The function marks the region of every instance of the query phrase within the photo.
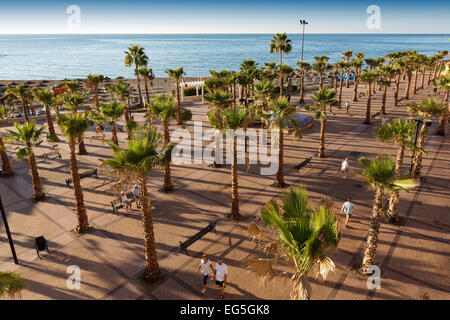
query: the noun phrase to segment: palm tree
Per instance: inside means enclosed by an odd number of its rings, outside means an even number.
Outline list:
[[[134,131],[129,141],[127,149],[123,150],[111,142],[110,145],[114,152],[114,158],[102,161],[106,168],[115,172],[118,177],[125,178],[129,181],[135,180],[139,181],[141,197],[141,211],[144,230],[144,245],[145,255],[146,279],[151,282],[158,280],[160,272],[157,257],[152,215],[151,210],[150,198],[147,185],[147,180],[154,168],[161,165],[165,166],[171,160],[171,156],[173,145],[167,145],[158,153],[161,143],[157,129],[153,127],[149,127]]]
[[[414,115],[419,117],[425,121],[425,125],[422,126],[419,136],[419,140],[417,144],[418,148],[423,149],[428,128],[427,124],[433,116],[439,116],[446,112],[447,112],[447,106],[437,99],[430,98],[427,100],[421,100],[419,103],[413,102],[407,104],[410,113]],[[421,174],[423,152],[416,152],[414,156],[413,163],[413,170],[415,178],[419,178]]]
[[[46,114],[47,124],[49,130],[49,134],[55,138],[55,141],[58,141],[59,139],[56,134],[54,127],[52,118],[50,113],[50,109],[49,107],[53,105],[54,97],[53,92],[50,90],[36,90],[34,94],[37,100],[39,101],[44,105]]]
[[[353,55],[353,51],[349,50],[343,53],[342,52],[344,61],[349,65],[349,69],[351,65],[350,63],[350,59]],[[346,88],[349,88],[349,75],[347,71],[346,84]]]
[[[227,108],[231,105],[232,101],[231,99],[231,95],[222,91],[217,91],[215,92],[207,92],[203,97],[205,101],[212,109],[211,111],[213,112],[220,130],[222,130],[223,127],[222,122],[220,116],[222,110]]]
[[[58,97],[58,99],[70,109],[73,114],[77,114],[78,113],[78,109],[82,107],[86,98],[86,95],[75,92],[73,93],[66,93]],[[78,143],[79,155],[86,155],[87,151],[84,142],[83,137],[80,137]]]
[[[300,87],[300,99],[299,103],[304,103],[304,82],[306,74],[308,73],[311,68],[311,66],[309,62],[301,61],[297,61],[297,65],[300,71]]]
[[[360,76],[360,81],[367,84],[368,86],[367,95],[366,115],[365,119],[364,124],[371,124],[371,104],[372,92],[371,87],[372,89],[372,84],[376,81],[379,75],[376,71],[363,71]]]
[[[181,67],[177,69],[168,69],[165,71],[168,76],[176,82],[176,90],[177,90],[176,94],[178,110],[177,113],[177,124],[180,125],[182,124],[181,100],[180,97],[180,83],[183,78],[184,73],[185,75],[184,68],[185,67]]]
[[[130,96],[130,91],[128,85],[123,81],[125,80],[119,80],[118,82],[109,86],[108,87],[108,91],[110,91],[115,98],[120,101],[125,105],[124,113],[125,119],[126,122],[130,121],[129,112],[129,110],[127,106],[127,100]]]
[[[432,80],[432,82],[437,94],[440,94],[441,91],[444,91],[445,95],[444,99],[444,103],[447,107],[449,105],[450,79],[450,74],[446,75],[443,75],[438,78],[439,82],[436,82],[436,80]],[[436,134],[437,135],[445,136],[445,125],[447,121],[448,115],[450,111],[448,109],[446,113],[441,114],[441,115],[439,119],[439,126],[437,131]]]
[[[383,89],[382,102],[380,114],[384,115],[386,114],[386,106],[387,90],[391,85],[391,80],[392,78],[395,74],[392,67],[389,65],[385,65],[380,67],[379,74],[379,79],[377,80],[377,84],[381,86]]]
[[[408,56],[404,58],[397,61],[403,72],[407,77],[407,86],[406,84],[404,99],[408,100],[410,96],[410,89],[411,85],[412,75],[414,68],[414,57],[412,56]]]
[[[38,147],[42,142],[42,133],[45,128],[45,125],[38,129],[33,121],[27,122],[21,127],[17,122],[14,125],[17,131],[8,130],[8,135],[11,139],[20,143],[24,145],[24,148],[19,148],[16,153],[16,158],[25,160],[29,166],[31,173],[33,188],[33,200],[37,202],[38,201],[45,199],[45,195],[42,190],[35,157],[33,147]]]
[[[131,44],[125,52],[125,66],[130,67],[134,65],[134,74],[136,75],[139,98],[140,105],[143,105],[142,95],[140,85],[140,78],[139,73],[137,70],[141,67],[146,66],[148,62],[148,56],[144,53],[144,48],[137,44],[135,45]]]
[[[386,122],[375,130],[377,138],[384,143],[395,143],[397,146],[397,152],[395,170],[395,179],[401,179],[401,168],[403,164],[405,149],[407,147],[413,150],[413,139],[416,126],[416,122],[414,121],[402,119],[398,119],[391,122]],[[392,221],[398,221],[399,190],[397,190],[392,193],[389,203],[388,216]]]
[[[386,192],[391,193],[397,190],[403,189],[406,190],[414,187],[418,185],[417,180],[406,178],[395,180],[395,163],[391,156],[382,156],[375,158],[366,158],[362,157],[359,161],[363,170],[362,172],[357,172],[357,174],[361,175],[368,184],[370,188],[376,191],[372,212],[372,217],[370,226],[363,255],[363,259],[361,269],[363,273],[367,274],[369,267],[376,264],[376,251],[378,239],[380,223],[383,198]]]
[[[87,77],[87,78],[86,82],[89,88],[93,91],[94,95],[94,97],[95,109],[98,110],[99,108],[98,90],[99,86],[104,80],[104,76],[100,74],[98,75],[89,74]]]
[[[80,87],[79,82],[78,80],[74,80],[70,81],[66,79],[64,79],[64,87],[67,89],[68,93],[73,94],[80,93]]]
[[[159,95],[152,98],[151,109],[152,114],[160,119],[163,127],[164,137],[164,146],[170,145],[170,135],[169,128],[171,120],[176,118],[179,109],[178,108],[175,101],[173,99],[172,95]],[[174,190],[174,187],[171,178],[170,162],[165,165],[164,172],[164,185],[162,190],[165,192],[170,192]],[[185,121],[191,120],[192,114],[190,110],[182,108],[182,123]]]
[[[315,61],[312,66],[312,70],[316,72],[319,76],[320,77],[319,84],[320,90],[323,86],[323,77],[325,73],[333,69],[332,65],[327,63],[329,59],[329,57],[325,56],[317,56],[313,58],[315,59]]]
[[[217,124],[216,119],[211,113],[209,117],[210,122],[215,128],[220,130],[227,134],[232,134],[233,142],[233,153],[231,169],[231,200],[232,206],[231,213],[231,217],[236,220],[240,219],[238,188],[238,179],[237,156],[237,135],[236,131],[246,127],[248,120],[246,107],[241,105],[226,109],[220,111],[220,116],[223,121],[220,128]]]
[[[2,165],[2,177],[6,177],[14,175],[14,173],[12,169],[10,161],[6,152],[6,149],[4,145],[3,138],[3,137],[0,131],[0,158]],[[0,124],[5,117],[6,119],[6,111],[4,107],[0,107]]]
[[[293,72],[293,70],[289,65],[285,64],[283,65],[279,65],[277,69],[277,70],[279,74],[280,95],[281,98],[284,94],[284,79],[285,77],[289,77]]]
[[[29,119],[28,109],[26,103],[26,102],[28,98],[31,94],[30,89],[20,85],[19,85],[14,88],[8,89],[8,93],[12,94],[17,100],[21,101],[22,105],[22,109],[24,114],[25,122],[27,122],[31,119]]]
[[[124,113],[125,105],[122,103],[115,101],[111,101],[113,102],[107,103],[109,104],[103,103],[100,104],[99,113],[100,117],[108,121],[111,126],[112,134],[112,141],[117,145],[119,144],[117,135],[116,126],[117,121],[121,118]]]
[[[343,83],[344,79],[343,74],[349,69],[350,65],[351,64],[343,61],[338,61],[340,62],[335,63],[334,68],[339,72],[340,76],[340,81],[339,96],[338,100],[339,102],[339,106],[341,106],[342,98]],[[348,79],[348,73],[347,75],[347,81]]]
[[[333,107],[340,107],[339,103],[336,99],[336,92],[333,90],[327,90],[326,88],[322,88],[317,92],[313,94],[312,99],[315,105],[311,106],[309,105],[305,106],[305,109],[313,112],[315,118],[320,120],[321,124],[320,137],[320,142],[318,156],[320,158],[324,158],[325,146],[325,129],[327,121],[327,106],[331,113]]]
[[[152,81],[155,77],[155,76],[153,73],[152,68],[148,67],[141,67],[138,71],[139,75],[144,79],[144,82],[146,94],[146,99],[147,103],[150,103],[150,99],[148,85],[148,81]]]
[[[61,131],[66,137],[70,150],[70,166],[74,191],[76,210],[78,222],[74,230],[78,233],[81,234],[85,233],[89,231],[89,226],[83,194],[81,187],[75,147],[76,142],[83,138],[84,134],[93,123],[85,114],[79,113],[61,113],[57,111],[57,117],[59,120]]]
[[[359,74],[361,73],[361,69],[364,62],[363,58],[355,58],[357,59],[352,59],[351,64],[351,65],[354,70],[354,84],[353,97],[353,101],[358,101],[358,90]]]
[[[17,274],[10,272],[0,272],[0,297],[7,295],[13,297],[17,294],[21,292],[21,290],[25,289],[26,287],[25,281]]]
[[[273,258],[253,259],[248,259],[244,262],[251,272],[262,278],[264,283],[274,277],[290,277],[290,298],[294,300],[301,299],[310,299],[311,289],[308,279],[310,272],[315,271],[316,276],[320,275],[324,281],[330,272],[334,272],[335,266],[333,262],[327,255],[335,250],[340,240],[340,233],[337,226],[336,218],[329,204],[326,203],[318,208],[314,208],[306,190],[302,188],[293,188],[281,194],[281,206],[275,200],[271,200],[261,209],[260,214],[263,224],[269,231],[263,232],[254,221],[248,226],[248,234],[252,237],[263,243],[262,248],[266,248],[264,255],[273,255]],[[282,272],[275,274],[271,264],[278,264],[287,267],[292,271],[288,273]]]
[[[278,64],[282,65],[282,57],[283,53],[288,54],[291,52],[292,48],[291,44],[291,40],[289,39],[288,38],[286,33],[276,33],[278,34],[274,35],[269,45],[271,54],[275,54],[279,53],[280,57],[280,63]]]
[[[297,122],[292,119],[296,112],[296,106],[290,103],[287,98],[283,97],[279,97],[278,99],[272,101],[269,107],[270,112],[264,115],[271,120],[270,122],[271,128],[278,129],[279,133],[278,142],[279,153],[279,157],[278,170],[276,175],[275,182],[272,186],[278,188],[285,188],[287,185],[284,180],[283,158],[284,140],[284,131],[289,129],[290,124],[294,129],[294,137],[299,138],[301,137],[299,128]]]
[[[267,111],[267,105],[271,97],[273,89],[273,82],[268,80],[263,80],[255,82],[255,83],[253,91],[256,99],[259,99],[261,102],[261,109],[265,111]]]

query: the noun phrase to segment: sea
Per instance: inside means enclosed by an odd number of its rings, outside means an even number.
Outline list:
[[[265,62],[279,62],[279,55],[270,54],[268,49],[273,34],[180,34],[98,35],[0,35],[0,80],[51,80],[67,78],[85,78],[89,73],[102,74],[111,78],[122,77],[129,78],[134,77],[132,68],[126,68],[124,64],[124,52],[130,44],[141,44],[149,58],[149,65],[157,77],[166,77],[165,69],[183,66],[187,77],[198,77],[207,76],[210,70],[238,70],[243,59],[255,59],[260,66]],[[330,56],[330,62],[341,60],[342,54],[345,50],[364,51],[367,57],[375,58],[394,51],[415,50],[427,55],[435,54],[439,50],[450,50],[450,34],[305,34],[304,43],[304,60],[312,62],[314,56],[325,55]],[[292,43],[292,51],[282,61],[294,67],[301,56],[302,34],[287,34]]]

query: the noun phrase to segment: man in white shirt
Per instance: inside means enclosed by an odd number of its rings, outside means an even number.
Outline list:
[[[346,203],[345,201],[341,209],[341,214],[346,214],[346,221],[344,227],[347,227],[349,221],[352,214],[352,212],[355,206],[354,205],[351,201],[353,199],[350,197],[348,197]]]
[[[228,272],[226,264],[223,262],[223,258],[221,256],[218,261],[218,263],[216,263],[215,270],[216,284],[220,289],[221,287],[221,294],[218,299],[223,299],[224,297],[224,288],[226,287],[226,283]]]
[[[347,115],[349,112],[350,104],[348,100],[347,99],[345,106]]]
[[[214,274],[214,270],[212,264],[212,263],[209,259],[206,253],[204,253],[202,257],[201,262],[198,269],[198,273],[201,269],[203,276],[203,285],[202,294],[206,293],[207,283],[207,281],[210,275],[210,269]],[[211,279],[212,281],[212,277],[211,275]]]
[[[341,167],[340,176],[341,178],[346,179],[349,171],[349,165],[348,158],[345,158],[343,162],[341,163]]]

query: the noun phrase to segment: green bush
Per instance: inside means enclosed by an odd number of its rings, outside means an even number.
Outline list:
[[[184,88],[183,90],[184,96],[196,96],[196,88],[194,87],[190,87],[192,88]]]

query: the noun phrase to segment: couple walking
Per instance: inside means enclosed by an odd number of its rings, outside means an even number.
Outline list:
[[[215,277],[215,283],[217,287],[221,289],[221,293],[219,299],[224,299],[224,290],[226,286],[226,282],[228,274],[227,266],[223,261],[223,257],[220,257],[214,268],[211,262],[208,257],[207,254],[203,254],[200,265],[199,264],[198,272],[202,271],[203,279],[203,285],[202,294],[205,294],[207,289],[207,282],[209,277],[213,281],[213,274]]]

